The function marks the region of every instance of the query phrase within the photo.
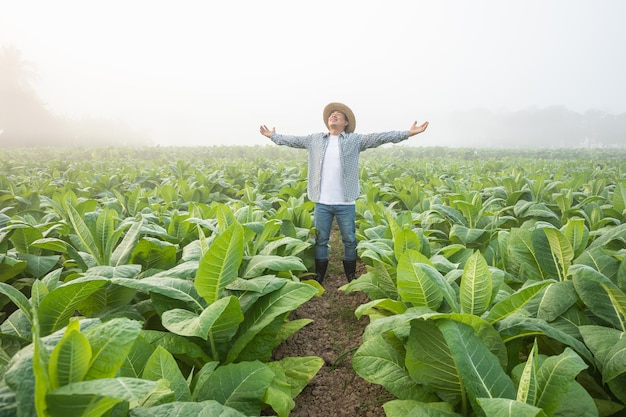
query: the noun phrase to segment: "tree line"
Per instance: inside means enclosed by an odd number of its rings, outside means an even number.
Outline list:
[[[93,118],[73,119],[53,113],[39,97],[34,87],[34,82],[37,78],[37,72],[33,63],[24,59],[20,50],[12,46],[4,46],[0,52],[0,144],[4,146],[82,146],[147,145],[151,142],[145,135],[133,129],[130,125],[110,120]]]

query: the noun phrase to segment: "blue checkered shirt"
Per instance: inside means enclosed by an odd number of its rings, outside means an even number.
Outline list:
[[[342,132],[339,137],[339,144],[342,174],[344,202],[348,203],[353,202],[358,198],[360,192],[358,164],[360,152],[388,143],[398,143],[409,138],[408,131],[392,131],[380,133],[365,134],[349,133]],[[321,190],[321,181],[322,165],[329,139],[329,133],[317,133],[304,136],[283,135],[274,133],[271,137],[272,141],[278,145],[283,145],[295,148],[308,149],[308,180],[307,189],[309,199],[315,202],[319,201]]]

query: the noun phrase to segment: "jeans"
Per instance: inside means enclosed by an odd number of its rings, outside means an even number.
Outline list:
[[[349,261],[357,260],[357,253],[356,249],[357,243],[355,234],[356,230],[356,210],[354,204],[348,205],[327,205],[319,203],[315,203],[314,210],[314,223],[317,233],[315,243],[315,259],[328,259],[328,246],[333,218],[336,220],[340,230],[344,249],[344,260]]]

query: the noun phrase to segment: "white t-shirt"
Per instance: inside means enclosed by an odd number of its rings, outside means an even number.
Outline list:
[[[330,135],[328,145],[324,157],[322,165],[321,178],[321,192],[319,202],[323,204],[331,205],[348,204],[352,204],[352,202],[345,202],[344,199],[343,187],[342,168],[341,162],[338,136]]]

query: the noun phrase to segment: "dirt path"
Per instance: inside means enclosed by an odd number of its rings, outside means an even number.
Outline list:
[[[354,372],[351,365],[352,354],[361,342],[361,335],[368,322],[367,316],[357,320],[353,313],[359,305],[368,301],[367,297],[361,293],[346,294],[336,289],[347,283],[341,261],[343,251],[338,231],[334,229],[331,239],[331,249],[329,270],[324,282],[325,294],[321,297],[316,297],[305,304],[292,314],[292,318],[312,318],[314,322],[306,326],[277,348],[274,355],[276,359],[288,356],[320,356],[326,363],[309,384],[295,400],[296,406],[290,417],[385,417],[381,404],[391,398],[390,394],[380,386],[368,383]],[[366,271],[360,263],[357,267],[357,276]]]

